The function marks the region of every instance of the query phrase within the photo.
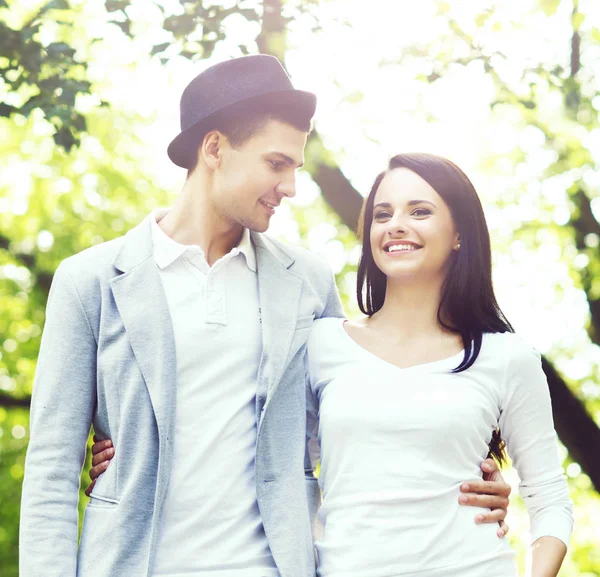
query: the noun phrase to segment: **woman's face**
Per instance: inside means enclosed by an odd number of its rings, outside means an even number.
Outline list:
[[[372,256],[376,264],[389,280],[404,280],[444,281],[446,266],[453,250],[458,250],[459,236],[447,204],[429,184],[414,172],[405,168],[398,168],[390,171],[383,179],[375,195],[373,215],[370,233]]]

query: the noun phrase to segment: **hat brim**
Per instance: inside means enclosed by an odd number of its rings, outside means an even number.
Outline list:
[[[206,117],[201,119],[175,137],[169,145],[167,151],[168,155],[172,162],[183,168],[188,168],[195,160],[197,149],[206,133],[214,127],[214,122],[225,115],[241,110],[245,105],[250,106],[255,103],[272,102],[279,107],[283,106],[287,109],[303,123],[308,124],[314,115],[316,108],[316,97],[313,93],[292,89],[287,89],[267,93],[241,100],[224,107]]]

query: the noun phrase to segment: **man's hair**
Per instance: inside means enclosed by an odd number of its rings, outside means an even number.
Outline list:
[[[189,177],[198,165],[198,149],[207,133],[216,130],[225,135],[233,148],[239,148],[253,136],[261,130],[272,120],[288,124],[301,131],[309,133],[311,129],[311,120],[294,109],[284,103],[260,100],[255,102],[243,102],[215,116],[213,120],[206,129],[199,132],[194,148],[190,152],[190,161],[187,167]]]

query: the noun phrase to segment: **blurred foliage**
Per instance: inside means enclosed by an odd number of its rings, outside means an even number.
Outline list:
[[[86,63],[77,58],[75,49],[68,43],[76,17],[67,0],[54,0],[45,3],[31,12],[13,2],[10,6],[5,0],[0,0],[0,11],[3,7],[5,14],[0,14],[0,76],[5,97],[0,104],[0,117],[8,117],[18,114],[27,118],[36,110],[42,110],[46,118],[55,128],[54,140],[67,151],[79,142],[80,134],[86,130],[85,116],[74,109],[77,94],[90,94],[90,84],[85,78]],[[45,39],[50,28],[54,31],[51,41]]]
[[[3,577],[16,577],[19,497],[28,431],[28,404],[44,318],[44,307],[53,272],[62,259],[85,248],[123,234],[157,206],[169,205],[169,194],[153,180],[145,155],[149,145],[136,133],[135,126],[153,119],[142,119],[103,101],[88,74],[92,44],[103,42],[99,36],[88,36],[82,3],[53,0],[30,10],[31,3],[0,0],[0,291],[0,565]],[[534,152],[525,139],[508,154],[481,158],[482,170],[511,182],[498,204],[526,216],[529,203],[537,203],[549,218],[516,220],[505,242],[507,253],[516,239],[530,248],[542,246],[549,236],[563,248],[563,259],[575,284],[584,293],[591,310],[587,329],[591,342],[600,344],[600,241],[598,162],[585,143],[587,135],[599,133],[600,88],[590,61],[600,40],[598,25],[587,20],[577,0],[573,1],[571,41],[561,61],[544,62],[531,59],[525,69],[499,50],[513,28],[522,30],[533,23],[512,23],[494,9],[483,10],[467,23],[455,17],[453,2],[436,2],[445,31],[433,44],[415,45],[403,52],[399,65],[418,63],[424,91],[456,69],[479,63],[492,81],[495,95],[492,104],[495,118],[512,126],[515,133],[539,132],[539,144]],[[217,2],[179,0],[168,3],[149,2],[160,14],[157,33],[148,57],[202,59],[211,56],[219,42],[233,42],[240,54],[261,51],[284,56],[287,26],[298,16],[310,17],[315,34],[321,27],[317,11],[326,0],[245,0]],[[354,288],[358,252],[354,233],[320,196],[309,205],[291,205],[297,229],[287,235],[333,262],[344,305],[351,315],[356,311]],[[600,517],[600,500],[589,479],[566,455],[571,491],[577,505],[577,523],[572,549],[561,575],[587,577],[600,574],[600,538],[594,520]],[[102,14],[132,40],[136,35],[135,1],[106,0]],[[585,379],[569,379],[569,386],[592,415],[600,415],[597,365]],[[256,41],[237,43],[225,34],[227,20],[238,17],[256,26]],[[337,170],[335,157],[312,142],[307,152],[307,171],[319,182],[319,167],[324,163]],[[523,559],[524,516],[516,503],[511,538]],[[554,18],[562,3],[554,0],[538,0],[535,18]],[[549,161],[532,176],[533,155],[543,148]],[[574,351],[557,349],[551,356],[560,369]],[[553,217],[560,206],[567,206],[567,217],[559,222]],[[348,100],[355,104],[360,101],[356,92]]]

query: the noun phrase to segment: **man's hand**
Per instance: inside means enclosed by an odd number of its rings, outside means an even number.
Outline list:
[[[504,520],[506,518],[511,488],[504,480],[495,461],[489,458],[482,462],[483,480],[469,481],[462,484],[460,488],[459,504],[480,507],[492,509],[489,513],[476,515],[475,519],[476,523],[498,523],[499,527],[497,531],[498,537],[503,537],[507,534],[509,529]]]
[[[114,456],[114,450],[111,440],[98,441],[95,435],[94,437],[94,443],[92,447],[92,466],[89,475],[92,482],[85,490],[85,494],[89,497],[95,485],[97,478],[107,469],[109,462]]]

